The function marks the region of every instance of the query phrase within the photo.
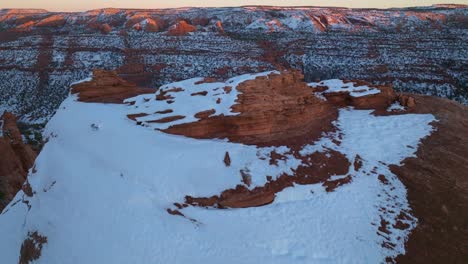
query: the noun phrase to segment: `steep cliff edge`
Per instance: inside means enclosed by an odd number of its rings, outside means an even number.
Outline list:
[[[0,202],[0,212],[9,203],[21,188],[26,179],[29,170],[33,165],[37,154],[33,151],[31,147],[23,142],[22,136],[16,124],[16,116],[6,111],[1,118],[3,122],[2,129],[3,135],[0,139]]]
[[[93,73],[93,77],[72,85],[71,94],[78,94],[79,100],[85,102],[108,103],[116,103],[118,104],[123,103],[124,99],[146,93],[150,93],[154,92],[154,89],[146,88],[139,88],[134,84],[123,79],[114,71],[94,70]]]

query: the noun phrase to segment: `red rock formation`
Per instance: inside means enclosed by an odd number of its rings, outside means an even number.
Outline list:
[[[365,109],[386,110],[391,104],[397,100],[397,95],[394,90],[390,87],[386,86],[380,86],[372,85],[366,82],[362,81],[351,81],[345,80],[344,83],[352,82],[359,86],[367,85],[368,86],[380,90],[380,93],[358,97],[351,96],[349,92],[335,92],[323,93],[327,100],[338,106],[352,106],[358,109]]]
[[[197,138],[227,138],[231,141],[257,145],[300,145],[318,138],[322,133],[332,129],[332,122],[337,118],[337,111],[334,106],[317,98],[312,94],[311,90],[303,80],[303,76],[298,72],[286,72],[278,75],[274,74],[267,77],[259,77],[255,80],[243,82],[236,88],[241,92],[238,97],[237,104],[232,107],[233,111],[240,114],[235,116],[214,116],[191,123],[176,125],[168,128],[163,132]]]
[[[399,95],[398,98],[399,103],[403,106],[410,108],[412,108],[416,106],[416,101],[414,97],[407,95]]]
[[[200,92],[192,93],[191,96],[205,96],[209,93],[206,91],[202,91]]]
[[[182,119],[183,119],[186,117],[181,115],[175,115],[177,116],[173,116],[165,117],[160,119],[149,121],[146,122],[150,123],[167,123]]]
[[[198,118],[199,119],[205,119],[212,115],[216,113],[216,110],[212,109],[210,110],[208,110],[200,112],[194,115],[194,117]]]
[[[186,35],[191,32],[195,32],[196,31],[196,27],[187,23],[186,21],[182,20],[170,27],[168,31],[168,35],[173,36],[182,36]]]
[[[33,21],[30,21],[26,22],[16,27],[16,29],[21,30],[28,30],[32,28],[34,26],[35,22]]]
[[[37,154],[32,149],[30,146],[23,143],[22,136],[16,124],[16,116],[10,113],[5,112],[2,117],[3,121],[3,137],[0,138],[0,151],[1,155],[0,162],[0,210],[2,210],[21,188],[26,179],[29,170],[33,165]]]
[[[376,94],[358,97],[351,97],[350,105],[355,107],[357,109],[386,109],[395,101],[397,97],[395,91],[390,87],[382,86],[374,87],[380,90],[380,93]]]
[[[93,70],[93,80],[73,85],[70,93],[74,94],[78,93],[79,101],[86,102],[113,103],[121,104],[125,99],[142,94],[150,93],[154,93],[155,89],[145,88],[139,88],[134,84],[127,81],[118,76],[115,71]]]
[[[167,110],[157,111],[156,110],[155,114],[164,114],[171,113],[174,111],[171,109],[165,109]]]
[[[137,118],[147,116],[149,115],[145,113],[140,113],[138,114],[133,114],[127,115],[128,118],[134,121],[136,121]]]

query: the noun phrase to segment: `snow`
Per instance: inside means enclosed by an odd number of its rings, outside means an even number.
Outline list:
[[[290,11],[288,12],[283,12],[281,13],[283,16],[279,18],[267,19],[260,17],[245,27],[246,29],[255,30],[259,29],[263,30],[276,31],[280,31],[284,29],[294,30],[299,31],[317,31],[309,16],[303,12],[299,11]]]
[[[388,112],[401,111],[405,110],[405,107],[403,106],[398,102],[394,102],[393,104],[389,106],[387,110]]]
[[[92,81],[92,77],[87,77],[87,78],[74,82],[71,83],[70,86],[76,85],[81,83],[88,82]]]
[[[264,20],[266,19],[261,18],[256,20],[250,24],[246,26],[246,29],[259,29],[268,30],[269,28],[269,26],[267,24],[268,21]]]
[[[407,157],[413,157],[416,152],[419,140],[432,132],[432,126],[427,125],[436,120],[433,115],[411,114],[387,116],[375,116],[371,114],[373,110],[353,110],[352,108],[340,109],[340,113],[337,125],[344,137],[339,147],[331,139],[338,139],[338,134],[331,137],[323,137],[321,141],[313,145],[308,145],[302,150],[301,155],[305,155],[328,148],[334,149],[343,153],[350,159],[353,159],[356,155],[360,155],[364,160],[371,161],[377,166],[379,161],[389,164],[398,164]]]
[[[197,222],[169,214],[165,211],[175,202],[182,202],[185,195],[198,196],[210,196],[241,183],[240,170],[248,167],[252,176],[253,187],[265,184],[265,175],[277,176],[300,166],[300,161],[291,156],[275,165],[269,165],[268,152],[288,153],[288,147],[261,148],[218,140],[200,140],[165,134],[150,127],[139,127],[125,115],[136,112],[134,106],[77,102],[75,94],[64,101],[43,132],[48,141],[35,163],[36,172],[30,172],[28,179],[35,194],[29,199],[21,190],[0,216],[0,246],[4,263],[17,263],[22,242],[30,231],[37,231],[49,239],[36,263],[265,263],[382,263],[387,256],[395,256],[404,252],[404,242],[417,219],[406,220],[411,228],[405,231],[391,227],[400,211],[410,212],[404,186],[383,163],[398,164],[406,157],[413,156],[421,139],[431,133],[434,116],[413,114],[392,116],[373,116],[370,111],[342,109],[337,120],[338,132],[329,134],[305,147],[302,155],[327,148],[339,150],[352,161],[358,153],[363,159],[363,167],[356,172],[351,166],[352,182],[328,193],[321,184],[289,187],[280,193],[272,204],[256,208],[219,210],[194,207],[184,208],[183,213]],[[202,108],[198,104],[210,104],[210,100],[198,101],[186,95],[203,88],[211,92],[222,83],[195,85],[196,78],[162,88],[179,87],[186,89],[187,93],[173,93],[177,98],[172,106],[177,114],[187,114],[187,122],[194,119],[188,115],[191,106],[193,113],[216,106],[216,114],[232,115],[230,108],[235,101],[236,93],[234,88],[230,95],[223,94],[224,106],[207,105]],[[390,235],[382,236],[377,233],[381,217],[389,222]],[[232,87],[256,75],[247,75],[226,81]],[[231,167],[226,167],[223,160],[226,150],[231,156]],[[393,250],[381,247],[382,241],[390,241],[396,245]],[[383,185],[377,177],[378,173],[386,176],[390,185]],[[163,102],[151,102],[147,106],[156,111]],[[341,133],[343,138],[340,147],[332,142]],[[137,105],[143,108],[144,97],[137,97]],[[392,208],[392,212],[383,213],[379,208]],[[92,124],[98,124],[99,129],[93,129]],[[375,173],[369,173],[375,167]]]
[[[309,86],[314,87],[322,86],[326,86],[329,88],[322,93],[348,92],[352,97],[359,97],[376,94],[380,93],[380,89],[373,88],[366,85],[360,86],[355,86],[355,84],[351,82],[346,83],[342,80],[338,79],[330,79],[332,80],[327,80],[316,83],[309,83]]]
[[[310,31],[315,29],[314,25],[311,20],[308,17],[301,15],[294,14],[281,19],[280,18],[280,22],[284,25],[293,30],[299,30],[306,31],[304,30]]]

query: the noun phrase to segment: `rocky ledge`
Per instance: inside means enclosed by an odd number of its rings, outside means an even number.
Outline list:
[[[118,76],[115,71],[93,70],[93,77],[82,82],[76,83],[72,86],[71,94],[78,94],[79,100],[83,102],[110,103],[123,103],[124,99],[146,93],[150,93],[154,92],[154,89],[146,88],[139,88],[134,84],[125,80]]]

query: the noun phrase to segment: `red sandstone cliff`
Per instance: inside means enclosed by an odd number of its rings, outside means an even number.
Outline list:
[[[0,151],[1,155],[0,162],[0,210],[2,210],[21,188],[25,180],[29,170],[33,165],[37,154],[32,149],[29,145],[24,144],[21,134],[16,123],[16,116],[8,112],[5,112],[2,117],[3,123],[3,137],[0,137]]]

